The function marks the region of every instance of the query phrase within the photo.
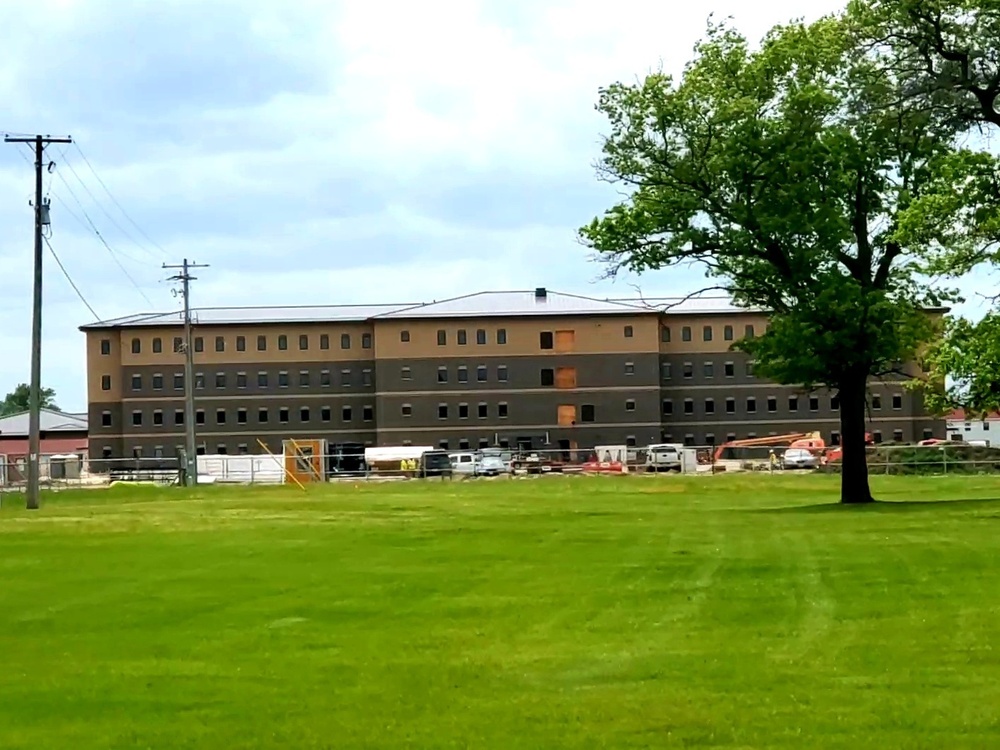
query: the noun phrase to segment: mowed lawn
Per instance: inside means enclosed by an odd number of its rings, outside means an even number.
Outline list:
[[[16,748],[515,748],[1000,748],[1000,499],[1000,478],[874,478],[878,507],[838,508],[835,477],[763,477],[568,478],[296,488],[115,489],[45,496],[43,510],[29,514],[7,495],[0,513],[0,748]]]

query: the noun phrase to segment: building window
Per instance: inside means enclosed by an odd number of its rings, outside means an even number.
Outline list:
[[[724,365],[724,371],[725,377],[729,378],[733,378],[735,375],[735,364],[732,362],[726,362]]]
[[[195,420],[197,425],[204,425],[206,420],[204,410],[196,410],[195,416],[197,420]]]
[[[548,368],[544,368],[540,370],[540,386],[554,386],[554,369]]]
[[[362,345],[363,349],[372,349],[372,334],[366,332],[362,334],[362,339],[361,337]]]
[[[364,422],[370,422],[374,420],[374,407],[370,405],[364,405],[362,409],[362,418]]]
[[[753,339],[755,336],[754,324],[747,324],[745,327],[745,338],[749,339]]]
[[[708,342],[712,341],[713,337],[713,329],[711,325],[707,325],[703,327],[703,341]]]
[[[131,387],[133,391],[140,391],[142,388],[142,378],[140,374],[133,374],[131,380]]]
[[[401,404],[401,416],[406,417],[412,417],[412,404]]]
[[[686,342],[690,342],[692,339],[692,332],[690,326],[682,326],[682,341]]]
[[[634,412],[636,408],[636,403],[634,399],[627,399],[625,402],[625,410],[629,412]]]
[[[477,345],[485,345],[487,342],[487,333],[485,329],[477,329],[476,333],[476,337]]]
[[[438,405],[438,419],[448,419],[448,405],[443,403]]]
[[[714,362],[705,362],[703,366],[704,376],[706,378],[714,378]]]
[[[626,362],[624,366],[624,375],[630,376],[635,374],[635,366],[633,362]]]
[[[132,354],[141,354],[141,340],[138,338],[133,338],[131,341],[131,350]]]
[[[922,439],[927,440],[933,438],[933,430],[928,428],[924,428],[922,432]]]
[[[262,424],[268,423],[269,419],[269,413],[267,407],[262,407],[258,409],[258,422]]]
[[[671,339],[671,332],[669,327],[665,326],[661,326],[660,331],[661,338],[661,342],[666,343],[670,343]]]
[[[443,329],[439,329],[437,332],[437,343],[439,346],[443,346],[447,344],[447,332]]]
[[[809,401],[809,408],[811,412],[815,412],[819,411],[819,398],[816,396],[810,396]]]
[[[903,407],[903,402],[902,395],[896,394],[892,396],[892,410],[901,410]]]
[[[362,370],[362,385],[369,387],[373,385],[373,378],[371,369],[366,368]]]
[[[711,415],[715,413],[714,399],[710,398],[706,398],[704,406],[706,416],[707,415]]]
[[[102,339],[100,343],[100,351],[101,355],[108,356],[111,352],[111,344],[110,339]]]
[[[748,397],[746,403],[746,407],[747,413],[756,413],[756,401],[755,397]]]
[[[633,326],[627,324],[624,328],[624,338],[633,338],[634,331],[633,330]]]
[[[694,401],[691,399],[684,399],[684,415],[694,415]]]
[[[732,325],[724,325],[724,341],[732,341],[734,338],[734,330]]]
[[[135,459],[141,459],[143,452],[141,446],[135,446],[132,450],[132,457]]]
[[[412,372],[410,367],[401,367],[401,380],[408,381],[412,379]]]
[[[539,345],[541,350],[551,350],[554,346],[553,332],[549,331],[544,331],[539,333]]]
[[[349,350],[351,347],[351,339],[350,334],[344,332],[341,336],[340,345],[342,350]]]
[[[872,395],[871,400],[871,410],[880,410],[882,406],[881,399],[880,395]]]
[[[592,423],[596,421],[596,409],[594,405],[590,404],[581,404],[580,418],[581,422]],[[505,417],[505,414],[501,415]]]
[[[459,419],[467,419],[469,416],[469,407],[467,403],[460,403],[458,406],[458,415]]]
[[[693,378],[693,363],[689,362],[684,362],[682,368],[682,374],[685,379]]]
[[[464,438],[459,440],[459,450],[468,450],[470,447],[470,443],[468,439]]]
[[[467,344],[467,335],[465,329],[459,329],[457,332],[457,344],[463,346]]]
[[[487,368],[484,364],[477,367],[477,382],[487,382],[488,375],[487,374]]]
[[[195,389],[205,389],[205,378],[204,373],[198,372],[195,375],[195,383],[194,385]]]
[[[173,388],[176,390],[184,390],[184,373],[174,373],[173,378]]]
[[[499,365],[497,368],[497,378],[499,382],[508,382],[508,369],[506,365]]]
[[[788,408],[789,412],[797,412],[798,408],[798,396],[789,396],[788,401]]]
[[[246,352],[246,337],[241,335],[236,337],[236,351],[241,352]]]
[[[497,330],[496,334],[497,344],[502,345],[507,345],[507,334],[506,329],[501,328]]]
[[[236,378],[236,384],[237,388],[242,389],[246,389],[248,384],[247,378],[247,374],[244,372],[238,372]]]
[[[446,439],[442,439],[438,441],[438,446],[440,450],[449,450],[449,441]]]
[[[332,410],[330,406],[325,406],[321,408],[321,421],[326,422],[330,422],[332,419]]]
[[[163,390],[163,374],[157,373],[152,376],[152,388],[155,390]]]
[[[663,416],[673,416],[673,405],[671,399],[663,399],[661,406],[661,411]]]
[[[672,370],[671,363],[667,362],[663,362],[661,365],[661,379],[665,381],[670,380],[672,376]]]
[[[437,383],[448,383],[448,372],[447,367],[439,366],[437,372]]]
[[[185,424],[185,411],[181,409],[176,409],[174,419],[174,424],[179,426]]]
[[[289,385],[289,376],[287,371],[279,371],[278,376],[278,386],[281,388],[287,388]]]
[[[881,431],[875,430],[872,434],[874,444],[879,444],[883,442],[883,437]]]
[[[308,370],[301,370],[299,373],[299,382],[298,380],[299,387],[310,387],[310,374]]]
[[[754,377],[755,367],[755,363],[752,361],[747,361],[745,367],[746,377],[750,378]]]
[[[152,338],[152,351],[157,354],[162,353],[162,339],[158,337]]]
[[[237,420],[238,424],[246,424],[248,420],[248,414],[247,409],[243,408],[239,408],[237,411]]]
[[[217,455],[227,455],[227,448],[226,444],[222,443],[217,443]]]
[[[329,350],[330,346],[330,340],[329,335],[324,333],[325,334],[320,334],[319,343],[319,348],[322,350]]]
[[[173,337],[173,349],[174,353],[182,353],[186,351],[185,343],[181,337]]]
[[[204,351],[204,341],[202,337],[196,337],[194,341],[194,350],[197,354]]]
[[[836,395],[832,395],[830,401],[830,409],[833,411],[839,411],[839,397]]]
[[[298,346],[300,351],[305,351],[309,349],[309,338],[308,334],[300,334]]]
[[[350,387],[352,384],[352,375],[350,369],[343,369],[341,372],[341,387]]]
[[[217,409],[216,418],[217,416],[217,425],[224,425],[226,422],[226,413],[225,409]]]
[[[509,413],[508,406],[507,402],[499,402],[498,405],[498,418],[507,418]]]
[[[777,397],[767,397],[767,408],[768,412],[773,413],[777,411]]]
[[[734,398],[731,397],[726,399],[725,405],[727,414],[734,414],[736,410],[736,402]]]
[[[894,431],[893,438],[894,442],[898,443],[903,442],[903,431],[898,429]]]
[[[488,418],[488,404],[484,402],[480,402],[478,405],[478,418],[483,419]]]
[[[257,351],[267,351],[267,339],[266,335],[257,335]]]
[[[410,342],[410,332],[407,330],[401,330],[400,333],[400,341],[404,343]]]
[[[215,387],[218,389],[222,389],[226,388],[226,375],[223,371],[216,374],[215,379]]]
[[[310,420],[310,411],[309,407],[300,407],[300,422],[304,423],[308,423]]]
[[[102,427],[112,427],[112,413],[109,411],[103,411],[102,414]]]
[[[288,346],[287,336],[283,334],[278,336],[278,348],[281,352],[287,350]]]
[[[279,409],[279,422],[282,424],[288,424],[290,417],[290,413],[288,407],[283,407]]]
[[[248,445],[245,443],[240,443],[237,447],[238,454],[244,455],[248,454]]]
[[[215,339],[215,352],[225,352],[225,338],[222,336],[217,336]]]
[[[328,388],[331,384],[331,374],[329,370],[321,370],[320,375],[320,385]]]
[[[265,371],[259,371],[257,375],[257,379],[258,387],[263,389],[268,387],[268,373]]]

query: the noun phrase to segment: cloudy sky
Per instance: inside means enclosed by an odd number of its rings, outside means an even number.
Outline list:
[[[58,164],[45,183],[52,200],[53,248],[100,317],[179,307],[161,265],[187,257],[207,264],[193,290],[197,305],[302,304],[423,301],[481,290],[540,286],[603,297],[635,294],[625,281],[597,282],[601,270],[575,240],[575,230],[617,197],[592,174],[604,123],[593,108],[598,87],[659,68],[679,72],[710,13],[732,17],[752,37],[803,12],[800,0],[716,0],[710,4],[619,0],[611,5],[593,0],[404,0],[147,2],[53,0],[0,6],[0,130],[74,135],[81,149],[51,147],[47,155]],[[0,144],[0,395],[29,377],[32,171],[25,148]],[[56,389],[62,408],[85,408],[83,335],[76,328],[92,318],[47,254],[43,381]],[[640,280],[645,294],[679,294],[699,288],[697,275],[660,273]],[[835,0],[812,0],[808,11],[816,16],[839,5]]]

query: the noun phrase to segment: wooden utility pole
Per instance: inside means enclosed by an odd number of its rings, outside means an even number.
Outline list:
[[[190,275],[190,270],[196,268],[208,268],[207,264],[190,263],[185,257],[181,265],[163,265],[163,269],[180,269],[179,273],[168,279],[181,282],[184,308],[185,394],[185,425],[186,429],[185,466],[185,483],[189,486],[197,485],[197,455],[195,421],[194,355],[190,301],[190,282],[197,279]]]
[[[8,143],[34,143],[36,179],[34,206],[35,212],[34,254],[31,362],[29,409],[29,446],[26,507],[30,510],[39,508],[40,453],[40,411],[42,327],[43,227],[49,223],[48,205],[43,202],[44,147],[50,143],[72,143],[71,137],[54,137],[46,135],[24,136],[7,136],[3,139]]]

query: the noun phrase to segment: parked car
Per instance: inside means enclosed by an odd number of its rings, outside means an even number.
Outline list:
[[[809,450],[796,448],[788,448],[781,458],[781,468],[790,470],[793,469],[814,469],[818,467],[819,463],[819,458]]]
[[[681,451],[683,446],[675,444],[653,444],[646,447],[645,471],[649,472],[670,471],[681,471],[682,465]]]
[[[457,452],[449,454],[449,458],[453,474],[468,476],[495,476],[508,471],[508,467],[499,455],[493,454],[484,454],[471,451],[467,452]]]

